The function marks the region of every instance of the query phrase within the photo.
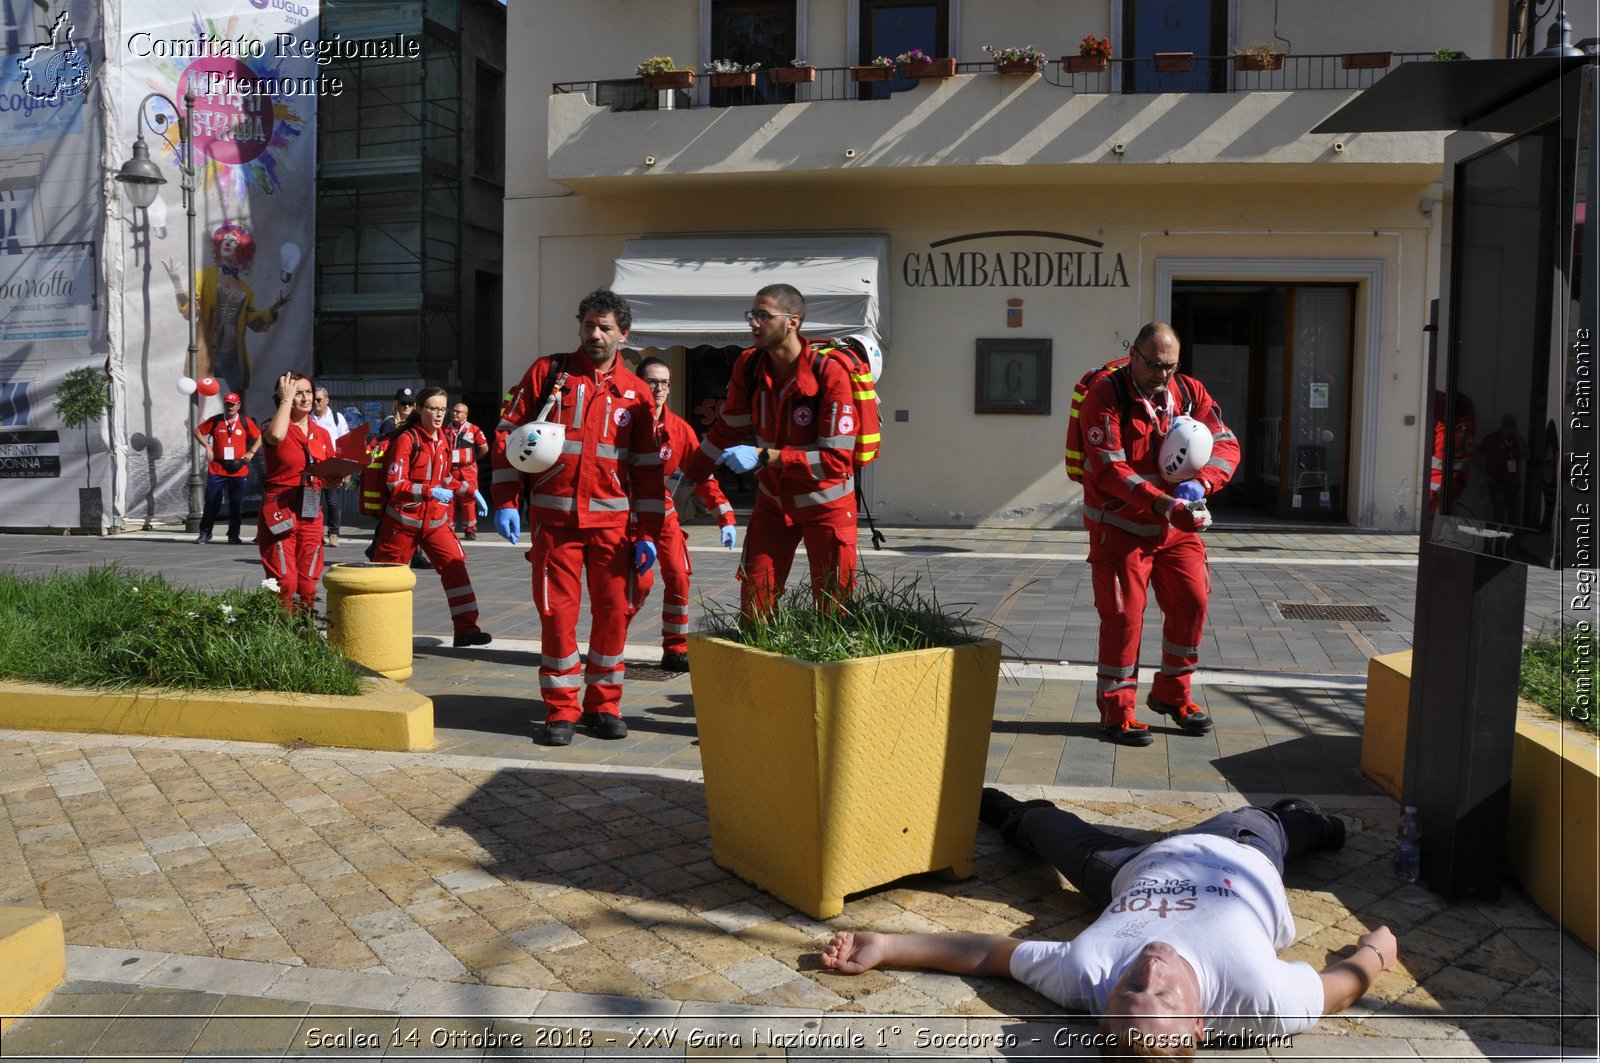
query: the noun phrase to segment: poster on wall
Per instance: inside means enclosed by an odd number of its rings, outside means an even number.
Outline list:
[[[101,270],[101,160],[98,69],[103,67],[99,5],[91,0],[47,0],[26,4],[0,4],[5,49],[0,55],[0,527],[104,529],[114,483],[109,412],[107,308]]]
[[[310,373],[312,361],[315,135],[318,93],[325,85],[315,62],[319,6],[299,3],[247,4],[209,0],[130,0],[122,5],[120,40],[119,123],[117,137],[126,156],[138,135],[167,179],[148,210],[128,209],[121,311],[124,362],[130,387],[128,505],[131,513],[181,514],[187,512],[192,426],[222,411],[222,395],[240,393],[245,414],[259,423],[272,415],[275,381],[286,370]],[[194,170],[194,244],[189,245],[180,176],[187,149]],[[185,380],[215,379],[215,393],[186,392]],[[195,353],[189,354],[191,320]]]

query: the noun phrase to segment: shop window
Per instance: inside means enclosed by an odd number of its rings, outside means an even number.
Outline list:
[[[975,413],[996,413],[1050,415],[1052,341],[1048,339],[981,339],[977,339]]]

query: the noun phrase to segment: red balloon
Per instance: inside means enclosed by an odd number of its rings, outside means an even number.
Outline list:
[[[220,390],[220,386],[217,380],[211,377],[204,377],[197,381],[197,389],[201,394],[209,397],[217,395]]]

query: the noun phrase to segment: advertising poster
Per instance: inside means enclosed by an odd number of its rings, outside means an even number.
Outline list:
[[[87,0],[0,4],[5,25],[0,66],[0,527],[104,529],[115,487],[110,411],[101,401],[94,415],[66,423],[56,404],[67,381],[89,379],[91,393],[106,395],[108,357],[107,308],[101,269],[102,227],[100,85],[94,73],[104,65],[99,6]]]
[[[118,233],[124,252],[120,312],[128,439],[128,507],[133,519],[148,511],[165,516],[187,512],[191,425],[221,411],[221,397],[231,391],[242,395],[244,413],[259,422],[271,415],[275,380],[286,369],[309,372],[312,362],[315,136],[318,85],[316,4],[135,0],[122,4],[119,38],[108,42],[119,68],[117,126],[111,139],[125,159],[139,136],[166,179],[151,207],[141,211],[123,203]],[[193,164],[195,222],[191,246],[181,184],[184,161]],[[180,134],[180,117],[191,133],[187,146]],[[201,381],[200,391],[188,393],[186,381]],[[189,354],[191,320],[195,353]]]

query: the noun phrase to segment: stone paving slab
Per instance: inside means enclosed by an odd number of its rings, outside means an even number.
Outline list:
[[[63,1048],[89,1059],[115,1045],[136,1053],[180,1054],[238,1024],[243,1000],[357,1012],[370,1027],[393,1030],[396,1016],[455,1016],[429,1029],[484,1032],[462,1015],[589,1033],[586,1058],[629,1053],[626,1041],[665,1024],[680,1031],[667,1051],[699,1052],[686,1033],[773,1026],[827,1052],[854,1042],[800,1034],[856,1029],[875,1050],[1020,1058],[1031,1047],[1006,1032],[1029,1021],[1060,1030],[1049,1003],[1008,982],[897,970],[847,978],[822,971],[816,954],[833,929],[959,930],[1059,937],[1083,928],[1094,912],[1050,870],[980,827],[973,878],[960,882],[918,875],[851,898],[841,916],[818,923],[721,870],[712,862],[702,794],[696,774],[531,765],[513,758],[350,752],[9,732],[0,735],[0,836],[8,862],[0,902],[51,907],[63,915],[73,987],[54,996],[49,1013],[19,1021],[0,1050],[6,1056]],[[1386,920],[1400,933],[1403,965],[1383,974],[1356,1012],[1332,1019],[1267,1058],[1440,1058],[1502,1042],[1594,1053],[1595,958],[1512,892],[1493,905],[1447,905],[1422,888],[1395,883],[1386,866],[1396,811],[1386,796],[1320,795],[1351,824],[1346,849],[1297,864],[1287,881],[1302,940],[1286,955],[1321,966],[1346,952],[1359,930]],[[1237,796],[1166,788],[1010,786],[1016,797],[1046,796],[1095,820],[1137,831],[1172,830],[1239,803]],[[306,1018],[286,1040],[276,1017],[244,1051],[329,1059]],[[247,834],[153,854],[151,823],[198,836],[220,816],[242,824]],[[49,781],[63,767],[103,784],[97,791],[59,793]],[[1088,1020],[1073,1018],[1064,1028],[1091,1032]],[[55,823],[72,832],[27,833]]]

